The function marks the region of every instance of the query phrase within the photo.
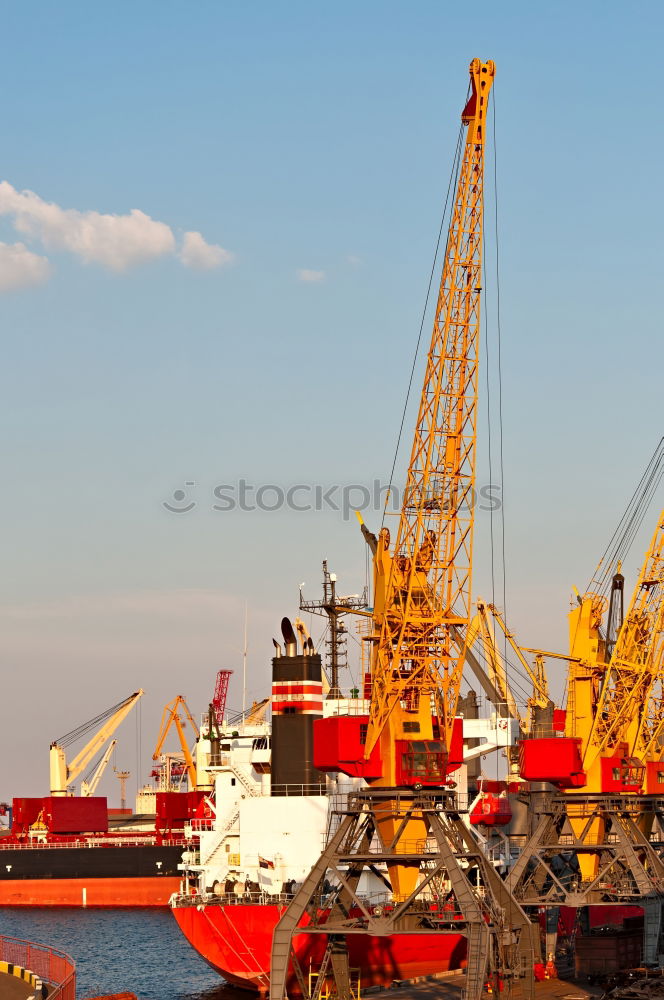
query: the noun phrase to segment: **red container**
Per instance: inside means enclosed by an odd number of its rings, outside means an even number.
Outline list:
[[[43,798],[44,820],[49,832],[57,834],[82,833],[104,833],[108,831],[108,810],[106,797],[82,797],[52,796]]]
[[[194,816],[202,796],[201,792],[156,792],[156,815],[158,819],[175,820],[184,820]]]
[[[46,796],[41,798],[18,798],[13,800],[13,814],[12,833],[16,835],[25,834],[40,816],[48,832],[58,834],[92,832],[96,833],[108,831],[107,799],[103,797]]]
[[[37,819],[42,808],[42,798],[30,798],[22,797],[12,799],[12,836],[21,836],[26,834],[29,828]]]

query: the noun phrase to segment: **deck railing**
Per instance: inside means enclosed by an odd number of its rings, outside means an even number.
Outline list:
[[[179,846],[184,848],[187,840],[183,837],[164,839],[160,842],[154,837],[138,838],[134,837],[120,838],[87,838],[83,840],[65,841],[34,840],[22,842],[8,842],[3,838],[0,842],[0,850],[48,850],[57,849],[125,847],[160,846]]]
[[[75,964],[69,955],[52,947],[9,937],[0,936],[0,960],[31,972],[45,984],[49,984],[54,988],[48,994],[49,1000],[76,1000],[76,971]]]

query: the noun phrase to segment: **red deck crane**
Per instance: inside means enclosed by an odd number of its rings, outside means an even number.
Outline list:
[[[218,726],[222,726],[225,713],[226,703],[230,678],[233,672],[231,669],[220,669],[217,675],[214,694],[212,703],[216,721]]]

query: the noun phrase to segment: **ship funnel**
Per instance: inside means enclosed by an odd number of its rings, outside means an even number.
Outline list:
[[[275,651],[275,658],[282,657],[282,650],[281,646],[274,637],[272,640]]]
[[[297,641],[296,636],[289,618],[285,617],[282,619],[281,626],[282,634],[284,639],[286,656],[291,657],[297,655]]]
[[[272,660],[272,742],[270,792],[271,796],[319,796],[325,794],[326,777],[313,766],[314,739],[314,722],[323,716],[322,669],[320,655],[315,652],[312,642],[301,622],[284,618],[281,623],[285,655],[280,644],[275,642],[275,655]]]

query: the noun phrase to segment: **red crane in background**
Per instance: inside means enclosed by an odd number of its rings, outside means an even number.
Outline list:
[[[217,676],[212,704],[216,720],[218,726],[222,726],[225,711],[229,682],[233,671],[228,669],[219,669]]]

